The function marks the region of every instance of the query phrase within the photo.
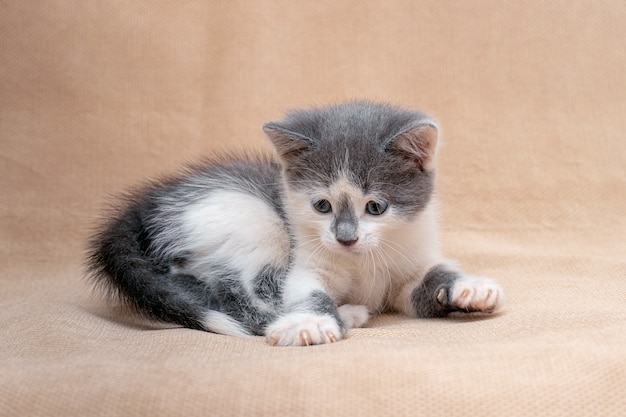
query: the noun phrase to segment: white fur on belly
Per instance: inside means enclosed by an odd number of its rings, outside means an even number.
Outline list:
[[[211,262],[230,266],[243,272],[244,280],[253,278],[266,265],[283,265],[289,254],[289,238],[283,226],[283,221],[274,210],[262,199],[240,191],[220,190],[212,193],[206,198],[194,204],[187,209],[183,217],[184,234],[187,247],[197,255],[193,258],[201,260],[196,267],[201,269],[202,258]]]

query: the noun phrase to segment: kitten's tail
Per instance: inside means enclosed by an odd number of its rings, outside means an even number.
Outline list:
[[[181,325],[189,328],[231,335],[241,336],[250,334],[236,320],[221,312],[210,310],[206,285],[194,276],[170,271],[170,262],[149,255],[150,239],[148,235],[139,210],[131,208],[121,215],[114,216],[111,222],[90,240],[88,250],[87,267],[96,286],[104,291],[107,296],[118,299],[144,317]]]

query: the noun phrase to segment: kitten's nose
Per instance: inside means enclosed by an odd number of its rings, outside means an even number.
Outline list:
[[[357,238],[350,240],[346,240],[337,238],[337,240],[340,244],[344,246],[349,247],[353,245],[357,242],[358,238]]]

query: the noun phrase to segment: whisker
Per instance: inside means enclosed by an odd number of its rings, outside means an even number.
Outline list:
[[[402,257],[412,269],[417,269],[418,266],[417,263],[406,255],[406,251],[404,247],[396,242],[386,239],[380,239],[381,244],[390,249],[398,255]],[[401,249],[397,249],[394,245],[399,247]]]

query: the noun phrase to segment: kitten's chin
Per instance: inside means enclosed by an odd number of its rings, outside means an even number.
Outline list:
[[[345,256],[359,256],[363,254],[363,249],[361,245],[355,244],[350,246],[346,246],[338,242],[331,245],[327,245],[327,249],[333,253]]]

